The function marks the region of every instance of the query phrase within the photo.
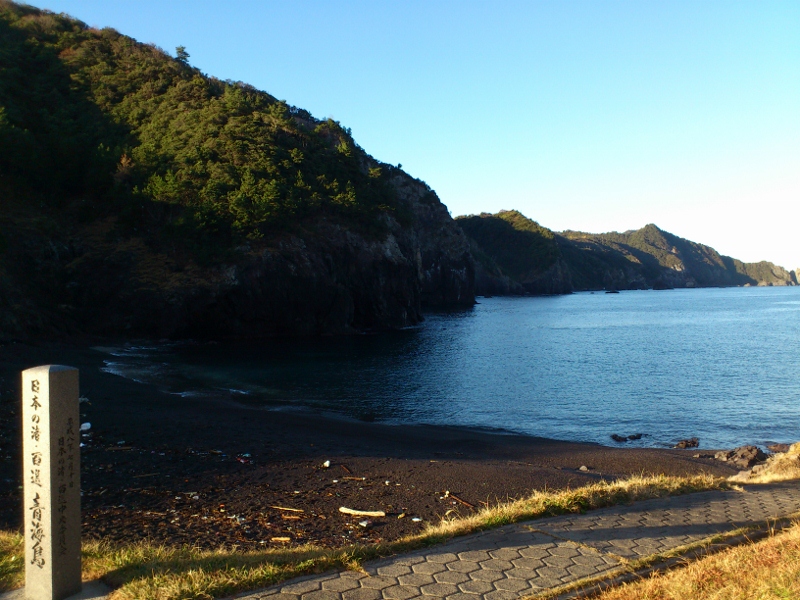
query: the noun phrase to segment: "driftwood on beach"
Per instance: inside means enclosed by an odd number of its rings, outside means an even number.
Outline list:
[[[345,507],[340,507],[339,510],[340,513],[356,516],[361,516],[377,518],[380,517],[385,517],[386,515],[384,511],[364,511],[352,509]]]

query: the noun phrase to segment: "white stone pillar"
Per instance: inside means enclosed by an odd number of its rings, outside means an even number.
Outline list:
[[[46,365],[22,371],[22,411],[25,547],[26,574],[25,595],[28,600],[61,600],[81,591],[80,433],[79,400],[79,372],[75,368],[56,365]]]

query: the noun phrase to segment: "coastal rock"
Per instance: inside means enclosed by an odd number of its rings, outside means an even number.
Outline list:
[[[629,441],[638,440],[642,438],[644,434],[640,433],[636,433],[638,434],[633,434],[625,436],[617,434],[611,434],[611,438],[615,441],[620,442],[620,443]]]
[[[715,454],[715,459],[725,462],[729,462],[738,468],[743,469],[750,469],[755,465],[764,461],[767,459],[767,455],[756,446],[749,445],[740,447],[730,451],[723,451]]]
[[[674,447],[675,448],[679,449],[694,448],[699,446],[699,439],[695,437],[691,438],[685,439],[678,442]]]
[[[733,450],[733,455],[729,458],[729,462],[733,462],[738,467],[745,469],[751,468],[757,463],[763,462],[767,459],[767,455],[762,450],[755,446],[743,446]]]

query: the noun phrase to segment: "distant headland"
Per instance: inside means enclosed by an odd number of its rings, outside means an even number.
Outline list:
[[[639,230],[596,234],[572,231],[552,232],[516,211],[502,211],[496,214],[459,217],[455,220],[470,238],[476,263],[476,289],[478,294],[558,294],[584,290],[658,289],[733,286],[792,286],[798,284],[798,273],[789,271],[770,262],[746,263],[719,253],[711,247],[681,238],[649,224]]]

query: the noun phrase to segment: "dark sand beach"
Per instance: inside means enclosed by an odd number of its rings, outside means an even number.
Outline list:
[[[81,394],[89,400],[81,405],[82,420],[93,424],[82,455],[83,525],[84,537],[127,542],[143,539],[213,548],[225,545],[247,549],[310,543],[332,547],[358,542],[388,541],[415,532],[447,515],[468,514],[473,508],[527,495],[531,490],[573,488],[597,480],[652,473],[678,475],[705,472],[729,476],[735,469],[713,460],[692,458],[696,451],[611,447],[452,427],[402,426],[343,420],[310,413],[267,410],[243,406],[225,398],[184,398],[101,371],[105,355],[90,348],[91,340],[82,343],[0,344],[0,529],[20,529],[22,516],[19,409],[19,371],[42,364],[64,364],[80,368]],[[367,528],[358,524],[365,519],[340,514],[339,507],[386,512],[386,517],[370,519]]]

